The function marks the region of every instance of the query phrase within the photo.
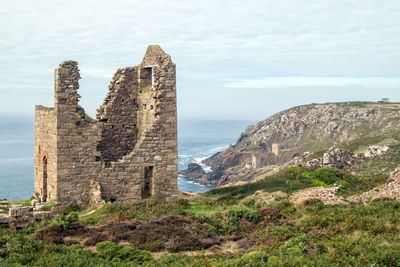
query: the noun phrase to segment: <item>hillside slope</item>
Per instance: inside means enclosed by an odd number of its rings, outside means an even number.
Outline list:
[[[309,161],[321,157],[335,148],[340,148],[346,151],[340,153],[359,153],[372,145],[383,146],[388,146],[391,150],[396,151],[400,142],[400,103],[351,102],[339,103],[314,104],[299,106],[280,112],[254,125],[250,125],[240,136],[235,144],[203,161],[207,165],[211,166],[212,172],[202,178],[202,183],[211,183],[221,185],[234,181],[253,179],[251,173],[265,167],[274,166],[305,164]],[[355,170],[359,164],[366,164],[367,158],[359,160],[356,156],[352,166]],[[398,161],[390,167],[386,169],[385,173],[393,171]],[[331,153],[335,158],[340,156]],[[358,171],[363,171],[361,167]]]

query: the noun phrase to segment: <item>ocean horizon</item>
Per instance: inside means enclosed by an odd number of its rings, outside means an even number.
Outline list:
[[[34,189],[34,118],[30,116],[12,115],[0,115],[1,120],[0,131],[0,199],[28,199],[33,195]],[[242,131],[244,131],[246,126],[255,122],[244,120],[217,120],[195,119],[184,118],[178,120],[178,170],[184,170],[190,162],[201,163],[202,160],[214,154],[227,148],[230,144],[234,144]],[[215,186],[203,185],[197,184],[195,179],[189,178],[178,174],[178,187],[181,192],[203,192],[215,188]],[[204,170],[209,171],[208,167],[203,165]]]

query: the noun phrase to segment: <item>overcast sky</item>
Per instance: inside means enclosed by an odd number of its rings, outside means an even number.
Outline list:
[[[387,96],[394,101],[400,101],[400,0],[274,0],[248,1],[190,0],[179,1],[131,0],[70,0],[66,1],[50,0],[0,0],[0,113],[33,114],[35,104],[53,106],[53,69],[64,60],[78,60],[81,73],[81,104],[90,115],[94,115],[95,110],[107,93],[107,85],[117,68],[139,64],[148,44],[159,44],[169,54],[177,65],[178,110],[180,118],[229,119],[259,120],[283,109],[297,105],[319,102],[358,100],[375,101]]]

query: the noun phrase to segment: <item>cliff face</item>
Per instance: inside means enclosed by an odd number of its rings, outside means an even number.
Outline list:
[[[386,135],[393,132],[400,131],[400,103],[347,102],[343,103],[314,104],[295,107],[278,113],[254,125],[248,126],[238,139],[235,145],[231,146],[224,151],[220,152],[202,162],[212,167],[212,171],[202,181],[217,184],[224,184],[233,180],[243,180],[250,179],[248,173],[256,169],[271,165],[282,165],[292,161],[300,164],[292,159],[304,157],[304,153],[314,155],[327,151],[333,147],[343,147],[350,152],[356,152],[360,149],[365,149],[364,145],[374,145],[386,138],[397,144],[397,141]]]

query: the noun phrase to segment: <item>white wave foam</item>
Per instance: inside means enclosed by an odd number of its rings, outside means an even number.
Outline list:
[[[199,152],[195,154],[179,154],[180,161],[179,162],[180,165],[185,165],[191,162],[194,162],[199,164],[203,169],[206,173],[212,172],[211,171],[211,167],[207,165],[202,163],[202,161],[208,158],[218,152],[222,151],[228,147],[228,145],[224,144],[225,145],[220,145],[209,149],[206,151]]]
[[[205,164],[202,163],[200,164],[205,172],[208,173],[212,171],[210,166],[209,166]]]
[[[225,150],[229,145],[223,145],[221,146],[220,146],[213,148],[208,151],[209,153],[214,154],[221,151]]]

